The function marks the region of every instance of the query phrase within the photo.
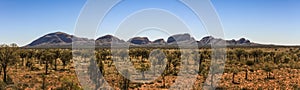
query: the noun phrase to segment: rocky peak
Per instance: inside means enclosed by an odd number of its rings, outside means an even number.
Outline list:
[[[26,46],[36,46],[48,44],[54,44],[61,43],[59,44],[68,43],[72,43],[72,39],[74,36],[61,32],[54,32],[56,33],[52,33],[45,35],[34,41],[28,45]]]
[[[194,41],[196,40],[192,37],[191,36],[190,34],[186,33],[184,34],[178,34],[171,36],[168,38],[167,43],[179,42],[186,41],[192,41],[190,40]]]
[[[62,32],[53,32],[55,33],[50,33],[43,36],[35,40],[31,43],[25,46],[26,47],[54,47],[58,46],[56,47],[63,46],[72,46],[72,42],[75,41],[81,42],[85,42],[92,41],[86,38],[79,38],[69,34]]]
[[[164,39],[158,39],[154,41],[151,43],[158,44],[165,44],[166,43]]]
[[[208,44],[209,43],[215,39],[214,37],[210,36],[205,36],[207,37],[203,37],[200,41],[200,42]]]
[[[133,44],[141,45],[145,44],[149,44],[152,42],[146,37],[135,37],[131,39],[127,42],[129,42]]]
[[[245,39],[246,38],[242,38],[238,40],[237,43],[240,44],[250,44],[250,41]]]
[[[101,37],[100,37],[97,39],[96,40],[97,43],[111,43],[113,41],[117,43],[120,43],[125,41],[121,40],[118,38],[114,36],[110,35],[106,35]]]

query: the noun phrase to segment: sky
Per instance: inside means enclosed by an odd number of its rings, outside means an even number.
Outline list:
[[[216,10],[224,30],[225,39],[238,39],[244,37],[253,42],[265,44],[294,45],[300,45],[300,21],[300,0],[211,0],[212,4]],[[23,46],[44,35],[49,33],[59,31],[73,34],[76,26],[77,20],[81,13],[86,2],[86,0],[0,0],[0,44],[4,44],[16,43],[20,46]],[[181,33],[190,33],[196,40],[200,40],[203,37],[209,35],[202,24],[200,19],[186,6],[176,0],[125,0],[118,4],[113,8],[110,11],[106,16],[100,25],[95,38],[108,34],[110,34],[122,37],[121,32],[130,32],[130,29],[135,27],[121,27],[124,26],[131,26],[125,23],[128,22],[136,22],[138,26],[142,22],[149,21],[150,24],[159,23],[168,26],[175,26],[168,28],[146,27],[135,32],[131,35],[138,36],[146,36],[153,40],[160,38],[166,39],[169,35]],[[149,13],[157,9],[157,13],[162,13],[162,15],[150,15]],[[183,23],[189,30],[182,30],[179,26]],[[180,22],[172,22],[173,19]],[[124,40],[129,40],[125,36]],[[160,19],[152,19],[156,17]],[[135,25],[135,23],[131,23],[130,24]]]

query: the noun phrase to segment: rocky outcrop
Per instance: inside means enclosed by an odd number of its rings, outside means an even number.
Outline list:
[[[97,40],[96,38],[95,44],[96,42],[96,45],[101,45],[99,46],[104,45],[111,45],[113,43],[125,43],[125,41],[118,38],[114,36],[110,35],[106,35],[101,37],[100,36]]]
[[[141,45],[150,44],[151,44],[151,41],[146,37],[133,37],[135,38],[131,38],[131,39],[127,41],[133,44]]]
[[[201,40],[197,41],[189,34],[185,33],[186,34],[177,34],[169,37],[166,42],[164,39],[158,39],[152,42],[146,37],[136,37],[132,38],[126,42],[112,35],[107,35],[100,37],[95,40],[84,38],[80,38],[73,35],[68,34],[61,32],[54,32],[56,33],[51,33],[43,36],[35,40],[31,43],[25,46],[26,47],[58,47],[65,46],[72,47],[72,43],[77,43],[74,45],[83,45],[81,46],[90,45],[95,45],[99,47],[103,46],[108,47],[113,46],[111,45],[122,46],[129,45],[129,44],[137,46],[157,46],[161,47],[168,46],[173,46],[184,45],[182,46],[198,45],[199,47],[204,46],[209,46],[213,44],[215,45],[222,44],[226,43],[227,46],[250,46],[261,45],[263,44],[258,44],[251,42],[251,41],[244,38],[237,40],[231,39],[233,40],[227,40],[211,37],[213,36],[207,36],[202,38]]]
[[[185,41],[196,41],[194,38],[190,36],[191,35],[186,33],[184,34],[177,34],[169,37],[167,41],[167,43],[177,43]]]
[[[222,44],[226,44],[228,46],[245,46],[250,45],[248,46],[260,45],[255,43],[249,42],[251,41],[244,38],[242,38],[238,40],[233,40],[235,39],[229,40],[225,40],[217,38],[215,38],[211,36],[206,36],[208,37],[204,37],[198,42],[199,46],[205,46],[213,44],[215,45]]]
[[[68,46],[72,45],[72,42],[75,41],[89,41],[89,39],[85,38],[79,38],[72,35],[67,34],[62,32],[54,32],[56,33],[51,33],[43,36],[35,40],[31,43],[25,46],[27,47],[31,47],[44,46],[44,47],[51,46]]]
[[[167,42],[163,39],[158,39],[154,41],[153,40],[152,44],[165,45],[166,43]]]

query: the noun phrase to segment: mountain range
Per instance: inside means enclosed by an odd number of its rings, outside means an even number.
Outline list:
[[[159,39],[152,41],[149,40],[148,37],[134,37],[130,39],[127,41],[122,40],[115,36],[111,35],[107,35],[100,37],[95,40],[91,39],[78,37],[62,32],[53,32],[55,33],[50,33],[43,36],[35,40],[29,44],[23,47],[33,48],[40,47],[70,47],[72,46],[72,42],[76,41],[84,44],[88,43],[95,42],[95,46],[100,47],[108,47],[112,45],[112,43],[121,44],[128,44],[136,46],[164,46],[183,45],[198,45],[199,47],[204,46],[209,46],[212,44],[217,44],[225,41],[227,46],[258,46],[263,44],[260,44],[254,43],[249,40],[242,38],[238,40],[225,40],[217,38],[210,36],[203,37],[201,40],[197,40],[187,33],[182,34],[178,34],[170,36],[166,41],[163,39]]]

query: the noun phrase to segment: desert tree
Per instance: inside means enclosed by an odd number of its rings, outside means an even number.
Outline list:
[[[172,62],[173,69],[172,74],[177,76],[177,75],[179,71],[179,70],[180,69],[176,68],[180,66],[182,61],[181,62],[180,58],[175,57],[171,62]],[[183,63],[187,63],[188,65],[188,60],[184,60],[186,61]],[[184,69],[189,69],[187,67]]]
[[[212,54],[212,51],[206,50],[204,50],[200,53],[203,53],[204,58],[203,61],[206,59],[210,59]]]
[[[167,71],[168,74],[172,73],[175,74],[173,73],[178,71],[179,70],[175,70],[177,69],[175,68],[181,64],[181,59],[180,61],[181,57],[181,53],[180,50],[176,49],[174,50],[176,51],[170,52],[166,55],[167,59],[167,64],[166,68],[168,72]],[[176,74],[178,73],[174,73]]]
[[[222,73],[222,69],[224,68],[220,67],[220,64],[217,62],[214,63],[216,64],[211,65],[210,72],[210,78],[211,82],[210,85],[211,83],[210,88],[213,89],[216,87],[215,84],[216,83],[215,79],[220,79],[218,77],[214,77],[217,75]]]
[[[110,53],[108,53],[110,52],[105,49],[102,49],[97,51],[97,55],[96,58],[99,59],[103,60],[107,60],[107,55],[108,57]]]
[[[202,61],[204,61],[204,55],[202,54],[200,54],[199,59],[199,66],[198,71],[199,69],[199,73],[200,75],[203,69],[204,69],[204,65],[202,65]]]
[[[104,76],[105,75],[105,71],[104,64],[102,59],[97,59],[98,69],[99,67],[100,73]]]
[[[95,84],[95,88],[93,89],[97,90],[100,89],[101,85],[100,79],[101,81],[102,75],[100,73],[100,69],[99,71],[97,67],[97,63],[95,59],[96,58],[91,58],[90,60],[90,64],[88,68],[88,70],[89,74],[88,72],[91,81]]]
[[[198,64],[199,65],[198,70],[198,74],[200,75],[202,70],[203,70],[202,60],[203,61],[204,60],[204,56],[203,53],[197,51],[193,51],[192,53],[192,57],[194,61],[199,62],[194,64]]]
[[[27,56],[28,52],[27,53],[25,49],[20,49],[19,54],[20,57],[22,61],[21,60],[21,65],[24,66],[25,66],[24,60]]]
[[[279,64],[277,63],[281,62],[282,59],[285,54],[283,53],[278,53],[275,55],[274,62],[274,63]]]
[[[150,54],[149,50],[145,49],[140,49],[139,52],[136,53],[140,54],[141,57],[142,55],[142,61],[146,61],[144,60],[149,58],[149,54]]]
[[[153,68],[153,76],[155,76],[157,71],[156,70],[156,66],[158,66],[159,61],[157,57],[157,55],[152,55],[156,53],[151,53],[152,58],[151,56],[149,59],[152,64],[151,68]],[[153,56],[154,56],[154,57],[153,58]]]
[[[28,50],[27,51],[27,58],[30,59],[36,58],[36,56],[37,52],[35,52],[39,50],[34,49],[30,49]]]
[[[174,54],[176,58],[181,58],[181,53],[180,49],[175,49],[177,50],[173,51],[173,55]]]
[[[256,64],[259,60],[263,53],[263,51],[259,49],[260,50],[255,50],[251,51],[251,55],[253,56],[254,60],[255,63],[256,61]]]
[[[108,56],[112,55],[111,54],[111,51],[110,50],[102,49],[98,51],[96,55],[96,57],[98,61],[97,62],[108,60]],[[110,63],[108,64],[109,68],[113,63],[111,60]]]
[[[61,87],[56,88],[55,90],[81,90],[80,86],[78,86],[75,82],[74,84],[74,80],[78,77],[68,77],[64,78],[61,78],[60,80],[62,83]]]
[[[270,77],[270,73],[272,72],[272,66],[270,64],[266,63],[263,69],[263,70],[267,72],[267,79],[268,79],[272,78]]]
[[[166,72],[166,74],[169,74],[171,71],[171,67],[173,59],[175,59],[173,55],[173,54],[170,53],[166,55],[167,59]]]
[[[236,49],[235,52],[236,57],[237,55],[238,61],[241,61],[242,56],[244,56],[246,52],[245,50],[241,49]]]
[[[118,53],[122,60],[123,60],[127,57],[129,56],[127,55],[128,53],[126,49],[124,49],[126,50],[122,49],[118,52],[120,53]]]
[[[86,50],[82,49],[84,50],[75,51],[73,54],[76,56],[78,56],[82,58],[84,62],[88,61],[90,58],[94,53],[90,53],[94,51],[90,50]]]
[[[63,64],[63,69],[65,69],[65,67],[66,67],[69,62],[70,64],[70,62],[73,57],[72,56],[72,52],[69,50],[64,50],[60,52],[61,54],[60,53],[60,58]]]
[[[234,53],[233,51],[228,51],[227,54],[227,58],[231,61],[235,58]]]
[[[275,52],[269,52],[269,54],[273,61],[275,60]]]
[[[20,49],[19,53],[20,59],[21,57],[21,61],[20,65],[30,69],[31,71],[32,68],[32,64],[33,66],[34,61],[33,61],[35,58],[36,53],[31,49]]]
[[[98,51],[96,55],[96,62],[98,65],[98,69],[99,67],[100,73],[104,76],[105,75],[104,72],[105,74],[104,65],[104,60],[106,60],[106,58],[109,54],[109,52],[107,52],[104,50],[100,51]]]
[[[8,45],[1,45],[0,48],[0,61],[3,72],[3,81],[6,83],[8,83],[7,78],[7,69],[9,65],[15,64],[16,59],[17,61],[17,56],[18,56],[16,52],[19,49],[17,45],[15,44],[11,44],[10,46]]]
[[[52,50],[54,54],[54,68],[55,72],[57,69],[57,58],[58,60],[61,56],[61,50],[59,49],[54,49],[56,50]]]
[[[291,59],[290,57],[286,55],[284,58],[283,64],[284,63],[288,63],[292,60]]]
[[[291,57],[292,60],[296,62],[297,62],[299,58],[298,58],[297,54],[292,54]]]
[[[34,57],[36,58],[37,62],[35,63],[39,63],[40,66],[42,66],[43,62],[42,58],[43,54],[43,50],[36,50],[35,53]]]
[[[233,71],[231,71],[232,73],[232,83],[237,84],[237,82],[235,80],[235,76],[238,72],[238,71],[234,66],[231,70]]]
[[[245,60],[249,60],[249,59],[251,56],[251,52],[245,51],[244,54]]]
[[[149,58],[149,54],[150,54],[149,50],[145,49],[137,48],[134,49],[131,49],[129,53],[129,55],[133,57],[134,58],[141,57],[142,60],[140,61],[144,62],[146,58],[147,60]]]
[[[135,49],[129,49],[129,53],[128,51],[129,56],[133,58],[137,58],[138,56],[137,52],[136,54],[137,50]]]
[[[149,70],[150,66],[151,65],[147,65],[149,64],[147,63],[140,62],[140,67],[136,69],[142,73],[142,79],[145,80],[145,71]]]
[[[165,57],[164,53],[159,50],[154,50],[156,51],[151,52],[150,56],[152,56],[150,58],[153,66],[152,66],[154,70],[153,76],[154,75],[155,77],[156,73],[156,66],[160,66],[163,65]]]
[[[163,84],[163,88],[167,87],[166,86],[166,78],[168,71],[166,70],[165,69],[161,75]]]
[[[122,87],[120,87],[121,89],[122,90],[128,90],[129,89],[130,81],[128,78],[130,78],[130,74],[128,69],[124,70],[124,76],[122,76],[122,79],[123,83],[122,81],[120,86]]]
[[[247,61],[246,62],[247,67],[246,65],[245,69],[245,73],[246,71],[245,76],[245,80],[248,80],[248,74],[249,70],[248,67],[251,68],[253,67],[254,63],[253,61],[249,60]]]
[[[296,60],[299,61],[300,57],[300,53],[297,53],[296,55],[298,59]]]
[[[44,90],[46,90],[47,86],[46,85],[46,75],[43,74],[42,77],[42,87],[40,87]]]
[[[103,59],[101,55],[101,53],[98,49],[95,53],[95,56],[97,60],[102,59]]]
[[[49,74],[48,73],[49,64],[52,63],[52,62],[55,58],[55,53],[52,52],[54,51],[49,50],[45,50],[41,52],[42,54],[41,59],[45,65],[45,75]]]
[[[39,54],[34,51],[36,50],[32,49],[25,49],[27,50],[23,49],[24,51],[25,54],[26,52],[26,57],[25,58],[27,59],[22,60],[22,64],[24,65],[25,63],[25,66],[30,68],[31,66],[28,65],[31,63],[33,63],[33,61],[36,57],[36,54]]]

